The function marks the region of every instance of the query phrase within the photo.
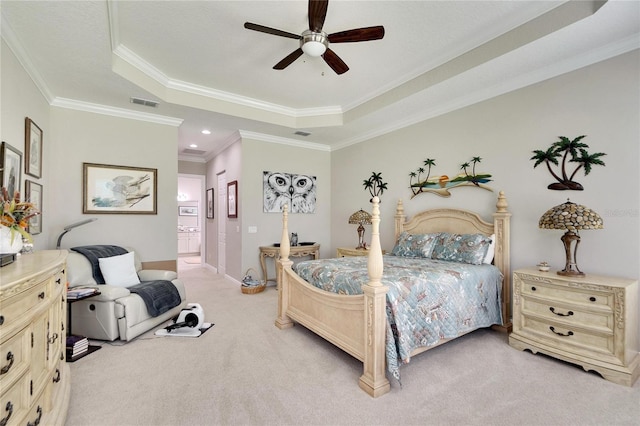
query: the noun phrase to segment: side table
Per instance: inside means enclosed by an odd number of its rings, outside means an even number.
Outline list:
[[[72,336],[72,320],[71,307],[74,302],[82,300],[96,296],[102,294],[98,291],[88,295],[75,298],[72,299],[66,298],[67,306],[67,316],[68,314],[67,323],[67,336]],[[90,354],[100,349],[102,346],[94,345],[89,345],[88,350],[85,352],[73,358],[67,357],[66,362],[74,362],[81,358]]]
[[[260,263],[262,271],[262,276],[266,284],[269,281],[276,281],[276,278],[268,278],[267,272],[266,257],[273,258],[275,262],[280,256],[280,247],[272,246],[261,246],[259,249]],[[315,244],[311,245],[305,245],[291,246],[289,257],[303,257],[310,256],[314,259],[319,259],[319,254],[320,244]]]
[[[338,247],[337,250],[337,257],[358,256],[368,256],[369,252],[369,249],[358,249],[352,248]],[[382,250],[382,255],[386,254],[386,250]]]

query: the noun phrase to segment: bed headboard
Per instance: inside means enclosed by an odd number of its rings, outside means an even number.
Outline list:
[[[500,269],[504,277],[502,293],[503,301],[503,312],[504,326],[510,329],[511,325],[511,283],[510,256],[510,221],[511,213],[507,210],[508,204],[504,192],[500,190],[493,215],[493,222],[484,221],[478,214],[466,210],[454,209],[434,209],[420,212],[407,222],[402,201],[398,201],[395,217],[395,241],[403,231],[413,234],[422,234],[440,232],[467,234],[480,233],[486,235],[496,234],[494,265]]]

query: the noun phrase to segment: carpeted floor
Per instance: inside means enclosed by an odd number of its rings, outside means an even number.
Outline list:
[[[102,349],[70,365],[72,388],[67,425],[441,425],[637,425],[640,417],[640,380],[631,388],[616,385],[572,365],[546,357],[516,350],[510,347],[504,334],[488,330],[480,330],[415,357],[409,364],[402,367],[403,387],[393,380],[391,392],[374,400],[360,390],[357,383],[362,371],[361,363],[302,327],[280,330],[274,326],[277,307],[277,290],[270,286],[263,293],[243,295],[237,285],[199,267],[180,271],[180,278],[185,282],[189,302],[201,303],[205,313],[205,321],[217,324],[198,339],[154,337],[153,330],[128,343],[102,343]]]

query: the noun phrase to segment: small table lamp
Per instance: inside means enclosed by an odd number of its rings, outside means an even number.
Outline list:
[[[603,220],[597,213],[582,205],[578,205],[567,200],[567,202],[554,207],[543,214],[539,221],[539,228],[544,229],[566,229],[567,231],[561,238],[565,248],[566,258],[565,269],[556,273],[560,275],[582,277],[586,275],[579,270],[576,261],[576,254],[578,245],[580,241],[579,230],[598,229],[603,229]],[[575,247],[572,254],[571,244],[575,241]]]
[[[371,225],[372,216],[367,212],[361,209],[360,210],[352,214],[349,218],[348,224],[358,224],[357,232],[358,232],[359,243],[356,249],[366,249],[366,246],[364,242],[364,233],[365,229],[363,225],[366,224]]]

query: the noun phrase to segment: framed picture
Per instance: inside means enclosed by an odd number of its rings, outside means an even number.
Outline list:
[[[42,199],[43,201],[42,185],[32,181],[26,180],[25,183],[25,192],[26,194],[25,199],[27,202],[31,202],[40,213],[40,214],[33,217],[29,219],[29,223],[28,232],[33,235],[42,233]]]
[[[237,181],[232,181],[227,184],[227,204],[228,218],[237,218],[237,185],[238,187]]]
[[[179,216],[197,216],[198,207],[194,206],[179,206]]]
[[[6,188],[10,198],[13,198],[16,191],[20,191],[22,157],[22,153],[10,145],[6,142],[2,142],[0,149],[0,186]]]
[[[214,217],[214,190],[214,188],[207,189],[206,194],[207,218],[209,219],[213,219]]]
[[[42,160],[43,138],[42,130],[37,125],[37,124],[27,117],[25,120],[25,173],[31,176],[38,178],[42,177]]]
[[[89,163],[83,163],[83,213],[98,214],[157,214],[157,169],[136,167],[109,165]]]

